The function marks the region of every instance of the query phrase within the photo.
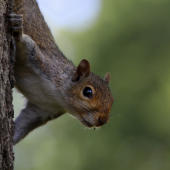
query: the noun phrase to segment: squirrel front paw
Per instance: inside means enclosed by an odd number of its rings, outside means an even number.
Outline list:
[[[8,18],[8,19],[11,24],[11,30],[13,34],[13,38],[14,37],[16,41],[20,41],[22,37],[23,31],[23,25],[22,27],[23,23],[23,17],[22,15],[18,15],[14,13],[10,14],[9,14],[7,18]]]

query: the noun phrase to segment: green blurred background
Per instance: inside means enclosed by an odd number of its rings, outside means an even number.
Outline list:
[[[112,109],[109,123],[98,130],[90,130],[86,129],[78,121],[67,114],[41,127],[33,132],[21,142],[14,147],[15,155],[15,170],[119,170],[170,170],[170,67],[170,0],[102,0],[102,8],[98,19],[92,27],[80,32],[72,32],[61,30],[60,36],[56,36],[56,41],[63,52],[69,58],[77,65],[81,59],[85,58],[89,60],[91,64],[91,71],[103,77],[106,72],[111,72],[111,77],[110,87],[115,98]],[[22,107],[23,109],[24,98],[15,91],[14,95],[15,118]],[[67,45],[62,39],[62,36],[67,37],[76,51],[73,60]]]

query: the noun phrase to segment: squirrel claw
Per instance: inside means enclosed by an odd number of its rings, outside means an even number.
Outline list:
[[[13,37],[16,39],[14,40],[20,41],[22,36],[23,30],[23,25],[22,27],[23,22],[22,15],[18,15],[13,13],[11,15],[10,13],[7,17],[6,15],[6,19],[11,23],[11,26],[10,30],[12,31],[13,35]]]

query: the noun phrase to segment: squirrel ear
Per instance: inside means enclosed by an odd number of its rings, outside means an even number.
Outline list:
[[[104,79],[104,81],[108,84],[109,84],[111,76],[110,73],[106,73]]]
[[[90,72],[90,66],[89,62],[85,59],[81,60],[81,61],[78,66],[77,69],[72,78],[72,81],[77,81],[81,78],[80,77],[84,76],[82,77],[86,77],[89,76]]]

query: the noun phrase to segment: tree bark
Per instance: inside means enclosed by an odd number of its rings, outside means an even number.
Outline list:
[[[14,86],[14,76],[13,71],[14,57],[14,53],[12,39],[11,34],[8,28],[8,21],[5,20],[5,15],[6,15],[12,11],[13,4],[13,0],[0,0],[0,170],[12,170],[13,168],[14,157],[13,148],[13,143],[14,125],[13,118],[14,114],[12,102],[12,89]]]

